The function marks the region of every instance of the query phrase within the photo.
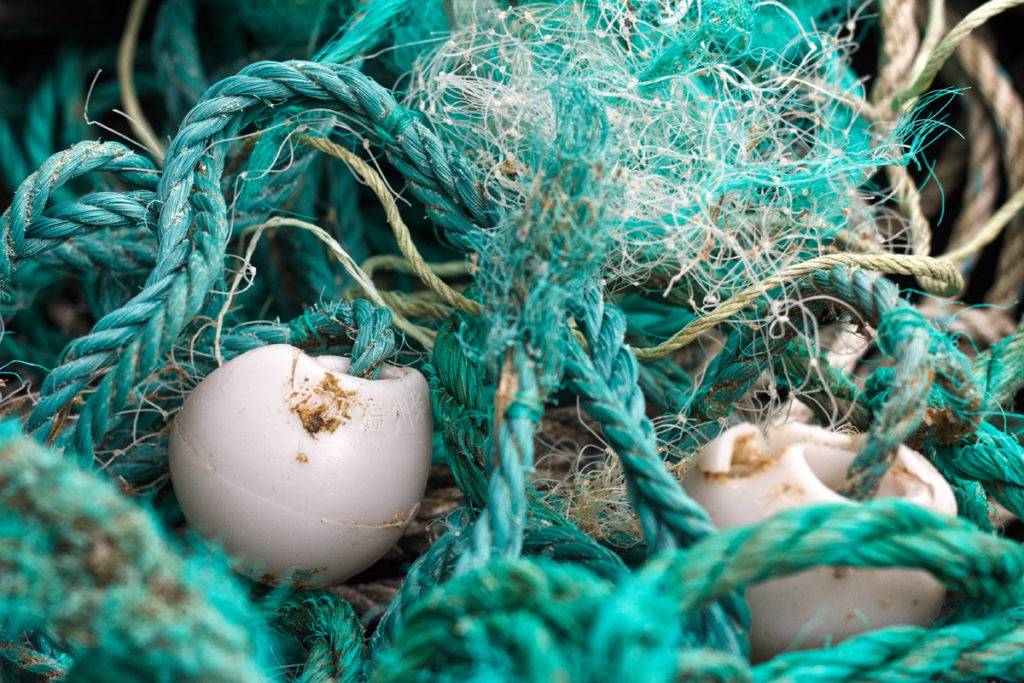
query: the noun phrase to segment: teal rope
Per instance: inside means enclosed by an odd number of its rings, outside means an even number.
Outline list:
[[[179,120],[198,101],[209,85],[202,62],[196,32],[195,2],[191,0],[165,0],[159,8],[152,38],[154,60],[157,78],[167,85],[163,89],[167,111],[171,120]]]
[[[996,680],[1010,683],[1024,680],[1024,611],[1019,607],[1001,612],[994,612],[987,617],[931,629],[911,626],[895,627],[854,637],[825,650],[779,655],[754,670],[758,682],[823,683],[840,680],[865,680],[915,682],[941,681],[971,683],[981,680]]]
[[[475,540],[470,532],[471,519],[468,509],[458,509],[447,519],[451,527],[423,554],[414,563],[407,573],[403,584],[380,621],[371,641],[371,652],[377,652],[395,641],[396,635],[404,626],[409,610],[434,589],[454,577],[459,559]],[[599,545],[591,538],[574,527],[549,525],[534,518],[530,520],[523,537],[523,554],[563,563],[572,563],[588,569],[597,576],[609,581],[621,581],[629,574],[622,561],[612,552]],[[476,574],[473,569],[468,575]]]
[[[375,667],[378,653],[396,641],[397,635],[405,625],[409,611],[434,589],[440,586],[452,576],[459,557],[468,548],[472,538],[468,530],[472,518],[467,509],[458,508],[446,518],[450,528],[436,540],[426,552],[419,556],[407,571],[402,585],[379,622],[370,642],[370,652],[373,656],[369,664]]]
[[[989,423],[981,423],[968,442],[955,447],[936,447],[929,451],[947,469],[954,475],[978,482],[998,501],[1016,514],[1024,513],[1024,448],[1014,436],[1005,433]]]
[[[598,291],[593,288],[585,292],[585,300],[575,314],[593,358],[589,358],[578,344],[571,345],[566,363],[567,380],[574,393],[582,399],[585,410],[602,425],[605,437],[621,459],[640,522],[649,545],[659,551],[685,546],[715,531],[706,513],[685,494],[677,479],[668,472],[658,454],[653,426],[646,416],[644,399],[637,383],[637,361],[623,344],[625,326],[622,314],[612,306],[603,304]]]
[[[1018,603],[1024,591],[1024,550],[1016,544],[976,532],[970,523],[930,512],[896,499],[857,505],[822,505],[789,510],[756,525],[727,530],[700,540],[688,549],[664,554],[615,587],[582,568],[537,559],[496,562],[445,582],[411,607],[389,650],[380,653],[373,680],[423,680],[431,672],[456,679],[476,670],[502,679],[547,680],[560,677],[570,680],[666,680],[681,662],[712,680],[751,680],[743,662],[724,653],[692,647],[701,632],[671,627],[683,617],[748,584],[831,564],[861,567],[923,567],[956,590],[981,600],[995,610],[991,616],[937,629],[946,639],[937,638],[927,652],[944,642],[949,651],[940,657],[943,667],[918,657],[916,649],[872,648],[891,642],[921,641],[926,629],[898,626],[855,637],[840,645],[844,656],[834,656],[835,649],[786,654],[753,670],[753,680],[805,680],[799,676],[813,675],[812,680],[847,680],[849,673],[862,672],[863,679],[923,681],[938,675],[960,681],[988,653],[1005,652],[1018,638],[1019,617],[1010,622],[998,608]],[[991,671],[1013,671],[1002,662],[989,665]],[[892,656],[903,657],[906,666],[892,667]],[[1020,680],[1018,671],[1008,680]]]
[[[499,558],[514,558],[520,556],[527,517],[527,472],[532,471],[534,456],[534,436],[543,411],[543,403],[535,366],[528,358],[524,348],[513,349],[502,373],[514,373],[515,380],[514,395],[501,397],[502,385],[499,384],[496,400],[505,399],[508,403],[503,413],[496,414],[487,469],[488,484],[486,506],[473,527],[473,542],[471,547],[459,560],[457,572],[462,573],[484,565]]]
[[[279,627],[295,635],[307,647],[308,655],[302,674],[293,679],[296,683],[357,683],[365,679],[362,671],[363,645],[362,641],[363,629],[351,605],[327,590],[314,593],[297,595],[281,603],[277,609],[276,620]]]
[[[505,560],[492,563],[447,582],[428,594],[411,608],[398,634],[391,640],[392,648],[381,653],[371,681],[431,680],[429,673],[451,680],[466,680],[484,672],[493,680],[575,680],[573,670],[580,665],[569,646],[579,642],[597,605],[609,596],[611,585],[584,569],[570,564],[557,564],[549,561]],[[439,671],[438,647],[443,649],[443,667]]]
[[[62,268],[83,274],[102,270],[111,274],[127,274],[148,273],[155,263],[156,240],[153,233],[157,219],[155,193],[146,190],[122,193],[106,192],[87,195],[76,202],[61,204],[48,208],[25,228],[25,237],[14,265],[29,258],[50,268]]]
[[[713,533],[714,529],[703,509],[684,492],[678,479],[669,473],[657,452],[653,428],[645,413],[645,404],[637,379],[637,360],[623,343],[625,324],[623,316],[617,308],[603,305],[599,289],[586,289],[575,315],[593,358],[589,358],[578,344],[571,345],[567,359],[566,372],[569,384],[582,401],[586,411],[601,424],[605,437],[621,460],[632,502],[651,551],[660,552],[686,546]],[[700,641],[732,654],[746,654],[748,647],[745,635],[749,614],[740,596],[725,596],[705,614],[696,615],[694,627],[699,625]]]
[[[65,653],[55,652],[47,647],[45,651],[29,645],[25,636],[6,637],[0,636],[0,675],[5,680],[14,683],[26,682],[37,683],[41,681],[52,680],[65,677],[73,659]],[[14,666],[8,667],[4,666],[5,661]]]
[[[255,622],[247,600],[225,568],[208,564],[200,558],[182,560],[168,543],[152,518],[119,493],[113,483],[95,478],[53,452],[21,437],[16,421],[0,421],[0,503],[6,511],[0,519],[4,541],[0,546],[0,608],[9,629],[41,628],[72,647],[71,679],[80,671],[117,671],[119,680],[264,681],[259,655],[261,634],[249,628]]]
[[[1024,548],[1000,538],[978,533],[970,522],[929,511],[898,499],[883,499],[855,505],[837,504],[808,506],[786,510],[757,525],[727,529],[706,538],[684,551],[650,561],[638,575],[638,581],[656,581],[679,598],[678,610],[697,609],[744,585],[792,574],[816,566],[840,565],[854,567],[919,567],[927,570],[950,588],[982,601],[995,610],[1015,604],[1024,594]]]
[[[94,229],[131,225],[116,217],[125,212],[138,216],[138,202],[130,195],[119,200],[114,199],[108,194],[92,195],[102,203],[95,212],[84,202],[81,208],[59,211],[55,217],[59,220],[71,213],[85,217],[78,230],[73,224],[63,223],[56,225],[44,220],[44,212],[50,199],[57,190],[73,179],[92,172],[110,172],[135,188],[153,190],[159,178],[151,162],[118,143],[99,143],[83,142],[50,157],[17,188],[11,205],[0,217],[0,241],[5,246],[0,252],[0,279],[10,279],[17,259],[38,253],[44,249],[36,240],[84,234]],[[134,196],[148,202],[150,195]]]
[[[324,63],[345,63],[355,58],[380,42],[386,31],[401,20],[403,14],[409,10],[410,4],[409,0],[363,0],[362,4],[314,56],[313,61]]]
[[[438,332],[431,365],[424,368],[430,382],[433,409],[435,418],[441,429],[449,456],[448,461],[457,484],[469,504],[482,509],[487,499],[487,481],[484,471],[485,451],[491,427],[494,384],[488,381],[481,363],[467,355],[470,350],[481,348],[487,331],[479,318],[455,314],[444,323]]]
[[[986,406],[990,411],[997,412],[1004,408],[1009,408],[1012,400],[1024,385],[1024,329],[1020,329],[980,354],[973,363],[972,370],[976,382],[985,398]]]
[[[199,312],[214,279],[218,276],[227,238],[226,211],[218,184],[225,149],[214,141],[227,137],[249,117],[272,102],[277,104],[330,101],[359,117],[383,139],[393,161],[406,176],[412,188],[455,246],[469,247],[469,234],[478,234],[475,221],[488,226],[493,218],[486,208],[486,189],[475,181],[466,163],[451,155],[425,127],[398,107],[389,93],[353,69],[296,62],[288,64],[258,63],[212,88],[187,118],[169,150],[159,188],[162,205],[158,230],[158,260],[144,290],[118,311],[99,320],[92,334],[73,341],[62,355],[62,361],[45,380],[38,406],[29,418],[28,428],[43,439],[49,437],[59,412],[98,374],[104,377],[88,399],[74,430],[75,449],[83,460],[91,459],[92,446],[105,432],[109,416],[124,407],[134,383],[151,370],[160,354],[169,347],[187,320]],[[198,229],[188,230],[193,215]]]

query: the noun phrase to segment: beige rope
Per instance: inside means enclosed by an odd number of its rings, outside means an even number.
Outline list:
[[[921,197],[917,186],[906,166],[886,166],[886,172],[894,193],[893,197],[896,201],[901,211],[908,218],[910,231],[909,240],[911,253],[920,256],[926,256],[930,255],[932,233],[930,223],[925,215],[921,206]]]
[[[946,30],[946,13],[944,0],[929,0],[928,5],[927,18],[925,26],[925,33],[909,74],[911,80],[917,79],[924,69],[927,61],[927,56],[934,52],[941,39],[943,34]]]
[[[1024,185],[1024,104],[1006,73],[1001,69],[992,47],[979,37],[972,35],[963,41],[957,52],[958,60],[989,109],[1002,136],[1001,147],[1003,163],[1011,191]],[[1024,224],[1015,215],[1008,226],[1004,245],[997,264],[995,282],[985,296],[986,302],[1001,306],[1011,305],[1017,297],[1024,273],[1020,267],[1020,260],[1024,254]]]
[[[642,361],[651,361],[659,359],[688,344],[704,333],[739,313],[752,303],[761,298],[770,290],[788,282],[843,263],[881,272],[928,277],[945,284],[946,291],[959,290],[962,286],[962,279],[956,267],[950,262],[923,256],[842,253],[821,256],[785,269],[781,272],[735,294],[708,314],[691,322],[669,339],[655,347],[634,349],[634,354]]]
[[[908,105],[928,88],[945,62],[972,31],[993,17],[1008,9],[1024,3],[1024,0],[990,0],[968,14],[942,38],[928,56],[920,73],[909,87],[893,101],[893,111],[897,110]]]
[[[381,270],[388,270],[411,274],[416,274],[415,268],[405,257],[392,254],[379,254],[370,257],[363,261],[361,268],[370,276]],[[455,277],[466,276],[470,270],[464,260],[439,263],[433,263],[427,264],[432,272],[439,277]]]
[[[478,315],[481,309],[479,303],[469,299],[449,286],[438,277],[417,250],[407,227],[402,220],[397,205],[386,184],[377,172],[359,157],[343,147],[323,137],[303,136],[298,142],[342,160],[357,172],[374,192],[384,208],[388,221],[391,226],[401,252],[410,263],[415,273],[425,285],[437,293],[443,301],[458,310]]]
[[[914,16],[914,0],[880,0],[880,23],[882,40],[879,57],[879,72],[872,89],[871,99],[874,105],[884,109],[896,92],[905,86],[917,51],[919,38]]]
[[[994,213],[968,242],[961,246],[951,250],[939,257],[940,261],[959,262],[975,254],[997,238],[1002,230],[1024,205],[1024,185],[1016,191],[1002,207]]]
[[[967,135],[969,142],[969,154],[961,210],[952,228],[948,249],[956,249],[966,244],[991,216],[994,211],[1000,188],[999,147],[994,125],[986,109],[976,96],[968,94],[967,99],[968,112]]]
[[[144,114],[139,103],[133,81],[133,65],[140,28],[149,0],[133,0],[119,47],[117,62],[118,79],[125,113],[133,130],[140,140],[156,159],[157,163],[162,164],[165,154],[163,147]]]

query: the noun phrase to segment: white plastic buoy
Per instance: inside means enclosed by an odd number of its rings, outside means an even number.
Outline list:
[[[850,435],[800,423],[791,423],[767,429],[767,436],[752,424],[741,424],[726,431],[703,449],[683,478],[684,489],[706,509],[713,523],[720,529],[755,523],[785,509],[816,503],[856,503],[836,493],[865,439],[864,435]],[[745,593],[751,612],[750,642],[754,661],[762,661],[784,650],[824,647],[861,632],[898,624],[928,625],[940,609],[946,589],[926,571],[905,569],[852,569],[844,567],[823,567],[752,586]],[[876,497],[900,498],[936,512],[955,515],[957,507],[952,489],[938,471],[919,453],[901,445],[891,468],[882,480]]]
[[[423,376],[414,369],[385,365],[379,379],[369,380],[347,375],[350,359],[332,356],[312,357],[288,345],[273,345],[244,353],[210,374],[191,392],[173,425],[170,438],[170,472],[174,490],[187,520],[205,535],[219,540],[226,548],[249,562],[241,569],[270,584],[291,580],[313,587],[340,582],[373,564],[398,540],[424,495],[431,458],[432,434],[429,388]]]

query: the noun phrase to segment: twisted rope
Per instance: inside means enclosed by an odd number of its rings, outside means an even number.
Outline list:
[[[53,452],[21,437],[16,421],[0,422],[0,502],[6,511],[0,520],[5,541],[0,547],[0,605],[8,626],[20,629],[39,627],[72,646],[71,678],[77,670],[115,670],[133,680],[238,681],[265,681],[259,658],[260,636],[249,629],[254,620],[247,600],[223,567],[205,566],[201,558],[184,561],[164,538],[155,521],[119,492],[112,483],[95,478]]]
[[[307,595],[298,595],[283,602],[277,609],[276,619],[278,626],[294,634],[307,647],[308,655],[302,674],[293,679],[297,683],[355,683],[365,680],[362,669],[363,659],[362,627],[351,605],[333,593],[322,591]]]
[[[227,237],[226,208],[218,187],[225,149],[219,142],[270,106],[294,106],[314,102],[330,102],[352,115],[382,140],[394,164],[406,175],[415,194],[426,204],[428,212],[457,247],[469,248],[468,236],[491,224],[486,191],[463,161],[447,152],[435,136],[396,104],[388,92],[358,72],[346,67],[333,67],[299,62],[284,64],[258,63],[213,87],[188,116],[170,148],[159,190],[162,205],[159,223],[157,261],[144,289],[121,309],[99,320],[91,334],[71,342],[44,384],[39,404],[28,420],[28,428],[39,437],[50,438],[66,405],[97,375],[103,379],[88,399],[75,428],[75,445],[84,460],[91,458],[91,446],[104,434],[109,416],[124,407],[133,384],[153,368],[157,357],[168,348],[186,322],[200,311],[214,280],[218,277]]]
[[[13,273],[16,261],[43,251],[35,240],[60,238],[63,234],[86,234],[96,228],[140,225],[123,214],[143,218],[154,197],[144,192],[115,199],[111,194],[92,195],[90,199],[102,203],[97,207],[89,206],[90,202],[80,202],[81,206],[62,206],[53,218],[66,221],[57,225],[44,220],[44,212],[50,199],[58,189],[74,179],[92,172],[109,172],[138,190],[155,190],[159,177],[151,162],[118,143],[103,143],[83,142],[50,157],[17,188],[11,205],[0,217],[0,240],[4,246],[0,253],[0,279],[7,280]],[[76,214],[84,223],[77,226],[68,224],[68,214]],[[145,205],[140,207],[137,200],[145,201]]]

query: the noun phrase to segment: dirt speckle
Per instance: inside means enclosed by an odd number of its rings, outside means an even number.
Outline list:
[[[356,391],[348,391],[342,388],[336,376],[328,372],[316,385],[306,382],[292,392],[290,398],[291,410],[298,415],[305,430],[313,437],[325,431],[331,434],[340,426],[351,420],[350,410],[355,404]]]
[[[387,526],[403,524],[407,521],[407,513],[401,512],[396,514],[390,519],[383,524],[383,525]]]
[[[844,578],[850,571],[848,567],[833,567],[833,577],[838,580]]]
[[[728,472],[703,472],[706,479],[723,482],[732,479],[748,477],[772,466],[778,460],[777,456],[767,453],[762,449],[759,435],[750,433],[737,437],[733,446],[733,454]]]
[[[299,452],[295,457],[295,461],[302,463],[308,463],[309,459],[307,454]]]

